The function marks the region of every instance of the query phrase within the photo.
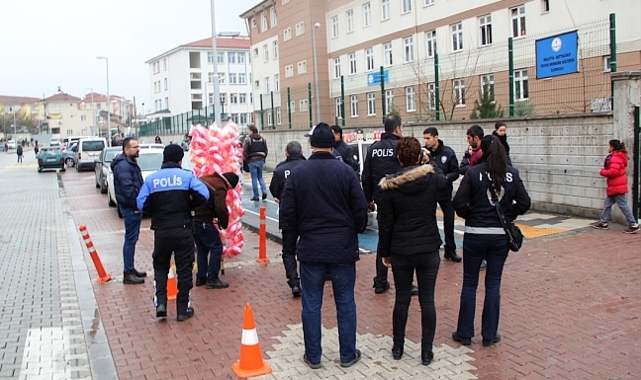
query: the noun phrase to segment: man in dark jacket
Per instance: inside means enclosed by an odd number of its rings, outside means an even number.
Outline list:
[[[154,303],[156,307],[156,317],[167,317],[167,279],[173,252],[177,270],[178,292],[176,302],[178,321],[184,321],[194,315],[194,310],[190,305],[190,291],[193,285],[194,239],[193,231],[194,227],[192,213],[195,208],[205,203],[209,198],[209,191],[205,184],[196,178],[191,171],[183,170],[181,166],[184,151],[178,144],[169,144],[164,149],[161,169],[147,177],[137,198],[137,207],[145,213],[151,215],[151,228],[154,232],[154,245],[153,258],[155,289]]]
[[[206,203],[195,210],[195,241],[197,248],[197,267],[196,286],[206,285],[206,289],[220,289],[227,288],[229,284],[220,280],[219,276],[223,247],[218,230],[228,228],[229,217],[226,202],[227,191],[235,188],[239,180],[238,174],[227,172],[220,175],[216,173],[198,178],[209,188],[209,199]]]
[[[287,144],[285,153],[286,160],[278,164],[273,174],[269,189],[276,203],[279,204],[287,179],[293,168],[307,161],[302,153],[302,148],[300,143],[296,141],[292,141]],[[296,257],[296,249],[297,237],[293,232],[293,230],[284,223],[282,218],[279,218],[279,227],[282,232],[282,257],[289,285],[295,298],[301,295],[300,281],[298,273]]]
[[[461,256],[457,255],[454,237],[455,214],[452,201],[453,182],[459,178],[459,172],[458,161],[454,151],[439,140],[437,127],[429,127],[424,130],[423,134],[425,146],[430,154],[430,162],[439,167],[444,174],[447,180],[447,186],[439,191],[437,195],[437,201],[443,214],[443,227],[445,238],[445,249],[444,258],[457,262],[463,261]]]
[[[365,229],[367,221],[367,204],[357,177],[350,167],[335,159],[332,154],[335,141],[330,126],[320,122],[314,129],[310,141],[313,151],[308,161],[293,168],[285,186],[280,203],[280,219],[291,229],[294,236],[300,237],[296,251],[300,264],[302,292],[302,317],[305,345],[304,362],[312,369],[321,368],[321,310],[326,274],[330,277],[333,287],[338,323],[341,367],[349,367],[361,359],[361,352],[356,349],[356,307],[354,296],[356,262],[359,258],[358,233]]]
[[[136,199],[143,183],[141,170],[137,162],[140,148],[137,139],[133,138],[126,138],[123,142],[123,153],[114,158],[111,164],[113,175],[114,190],[119,210],[124,219],[125,229],[125,235],[123,247],[124,277],[123,284],[142,284],[147,274],[144,271],[140,272],[136,270],[134,265],[135,247],[138,240],[142,216],[141,212],[136,203]]]
[[[354,158],[354,154],[353,150],[343,139],[343,132],[341,127],[337,125],[333,125],[331,128],[334,134],[336,144],[334,148],[334,153],[342,158],[342,161],[349,165],[355,172],[359,173],[359,166],[358,162]]]
[[[248,127],[249,135],[245,140],[243,147],[243,158],[247,165],[251,175],[253,196],[250,200],[254,201],[258,201],[258,186],[259,184],[262,192],[262,199],[265,200],[267,196],[267,190],[265,182],[263,178],[263,171],[268,151],[267,144],[264,138],[259,134],[258,130],[255,126],[251,125]]]
[[[469,150],[464,154],[464,158],[462,159],[460,164],[459,171],[460,175],[464,175],[468,168],[473,166],[477,164],[482,156],[482,152],[480,146],[481,141],[484,136],[484,130],[478,125],[474,125],[468,129],[466,134],[467,140],[469,146]]]

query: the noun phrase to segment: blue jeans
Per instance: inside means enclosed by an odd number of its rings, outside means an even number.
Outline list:
[[[197,273],[197,278],[213,278],[218,277],[221,265],[221,257],[223,248],[219,233],[218,231],[212,222],[205,223],[199,222],[195,222],[195,240],[197,248],[197,264],[198,268]]]
[[[618,194],[613,196],[606,196],[604,203],[604,208],[601,215],[600,220],[601,224],[606,224],[609,222],[610,216],[611,207],[616,203],[621,211],[624,215],[630,226],[637,224],[637,220],[633,215],[630,208],[627,203],[625,194]]]
[[[258,182],[260,183],[260,187],[263,194],[267,193],[266,185],[263,176],[263,172],[265,161],[253,161],[252,162],[248,162],[248,166],[250,170],[252,184],[253,198],[259,198],[258,187]]]
[[[140,212],[136,213],[134,209],[122,206],[118,206],[123,217],[125,225],[125,237],[123,247],[123,253],[124,271],[127,272],[135,269],[134,264],[135,246],[138,240],[142,216]]]
[[[354,359],[356,355],[356,333],[357,319],[354,295],[356,272],[356,263],[334,264],[300,262],[300,272],[302,292],[302,319],[306,358],[313,363],[321,362],[322,351],[321,312],[326,275],[330,275],[336,308],[339,339],[340,358],[341,362],[348,362]]]
[[[461,337],[470,338],[474,337],[474,323],[476,300],[476,293],[479,280],[479,274],[481,263],[484,258],[487,262],[485,277],[485,297],[482,316],[482,337],[487,340],[494,339],[497,335],[500,311],[500,290],[503,267],[509,253],[508,239],[506,235],[486,235],[465,233],[463,243],[463,264],[464,276],[460,302],[457,332]]]

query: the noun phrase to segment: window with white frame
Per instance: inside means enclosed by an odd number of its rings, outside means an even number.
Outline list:
[[[287,28],[283,31],[283,35],[284,41],[287,41],[291,39],[292,38],[291,29],[292,28]]]
[[[263,48],[264,58],[264,62],[268,62],[269,58],[269,48],[267,44],[264,44]]]
[[[495,95],[494,84],[494,75],[492,74],[485,74],[480,76],[480,82],[481,86],[480,93],[482,98],[486,90],[488,92],[488,96],[493,99]]]
[[[414,0],[401,0],[401,8],[402,14],[405,13],[411,12],[412,8],[412,1]]]
[[[273,125],[273,121],[271,109],[269,109],[266,111],[267,117],[267,125],[271,126]]]
[[[230,104],[238,104],[238,94],[235,93],[231,93],[230,96]]]
[[[350,33],[354,31],[354,14],[353,9],[351,9],[346,12],[346,21],[347,33]]]
[[[265,77],[265,93],[268,94],[271,92],[270,79],[269,77]]]
[[[525,10],[525,6],[524,5],[510,9],[511,18],[512,24],[512,37],[516,38],[526,35],[526,27]]]
[[[389,42],[384,44],[384,62],[386,67],[390,67],[393,63],[393,59],[392,44],[393,43]]]
[[[263,12],[261,18],[262,22],[262,26],[261,31],[263,32],[267,31],[268,27],[268,23],[267,16],[265,12]]]
[[[492,44],[492,30],[491,15],[486,15],[478,18],[479,24],[479,46],[486,46]]]
[[[217,52],[217,63],[222,64],[224,64],[225,60],[225,53],[223,52]]]
[[[367,108],[368,116],[374,116],[376,115],[375,102],[375,93],[373,92],[369,92],[371,93],[367,93]]]
[[[213,51],[208,51],[207,54],[207,63],[209,64],[213,63]]]
[[[528,100],[529,96],[528,74],[528,70],[514,70],[514,92],[516,101],[521,101]]]
[[[547,13],[550,11],[550,7],[549,0],[541,0],[541,13]]]
[[[337,38],[339,34],[339,25],[338,16],[334,16],[331,18],[332,30],[332,38]]]
[[[234,52],[228,52],[228,63],[231,64],[235,64],[236,62],[236,53]]]
[[[293,65],[289,65],[285,67],[285,70],[286,78],[292,77],[294,74],[294,72]]]
[[[435,83],[428,83],[427,85],[428,105],[429,109],[432,110],[436,109],[436,104],[435,87]]]
[[[303,74],[307,72],[307,68],[306,61],[300,61],[302,62],[298,62],[298,75]]]
[[[245,113],[241,113],[240,116],[240,121],[239,119],[240,125],[246,125],[247,123],[247,114]]]
[[[348,55],[349,65],[349,75],[356,74],[357,70],[356,61],[356,55],[355,53],[351,53]]]
[[[273,59],[278,59],[279,55],[279,51],[278,42],[279,41],[275,40],[272,42],[273,52]]]
[[[391,89],[389,89],[385,91],[385,95],[386,111],[389,115],[394,108],[394,91]]]
[[[276,116],[276,121],[277,125],[281,125],[282,123],[281,107],[277,107],[275,108]]]
[[[465,104],[465,80],[461,78],[462,79],[454,79],[453,81],[454,103],[458,106],[464,106]]]
[[[296,36],[299,36],[305,33],[305,25],[304,21],[297,24],[296,25]]]
[[[416,95],[414,86],[409,86],[405,88],[406,106],[406,111],[409,112],[415,112],[416,110]]]
[[[414,58],[413,37],[414,36],[410,36],[403,39],[404,43],[404,56],[405,62],[413,62]]]
[[[220,73],[218,73],[219,83],[220,84],[226,84],[226,73],[224,72]],[[212,81],[213,83],[213,80]]]
[[[437,44],[436,35],[436,30],[426,31],[426,40],[427,48],[426,52],[428,57],[434,57],[434,56],[436,52],[436,42]]]
[[[341,97],[336,97],[335,100],[335,112],[336,118],[341,119],[342,119],[342,104]]]
[[[276,92],[279,92],[280,90],[280,79],[279,74],[275,74],[274,77],[274,88]]]
[[[289,111],[292,113],[295,113],[296,109],[295,105],[295,101],[290,101],[289,107]]]
[[[454,52],[459,51],[463,49],[463,42],[462,23],[460,22],[458,23],[450,26],[451,30],[452,40],[452,51]]]
[[[370,2],[368,2],[363,4],[363,21],[364,27],[370,26],[371,24],[371,6]]]
[[[274,7],[272,7],[271,10],[271,26],[272,28],[276,26],[277,24],[277,17],[276,12]]]
[[[81,115],[81,121],[86,121],[87,120],[87,116],[85,115]]]
[[[341,77],[341,71],[340,58],[335,58],[334,61],[334,78],[337,79]]]
[[[239,104],[246,104],[246,93],[240,93],[238,97],[238,100]]]
[[[227,104],[227,94],[225,93],[221,93],[220,92],[219,97],[220,104]]]
[[[167,69],[167,59],[165,59],[167,58],[163,59],[163,71],[166,71]]]
[[[309,108],[309,106],[308,99],[304,99],[299,101],[299,108],[301,112],[307,112]]]
[[[424,0],[424,6],[426,6],[433,5],[435,2],[435,0]]]
[[[358,117],[358,99],[357,95],[351,95],[350,97],[350,101],[351,117],[353,118]]]
[[[375,69],[374,62],[374,57],[373,48],[369,48],[365,50],[366,61],[366,65],[367,71],[370,71]]]
[[[235,73],[229,73],[229,84],[238,84],[237,74]]]
[[[258,89],[260,88],[260,82],[259,80],[255,80],[255,88]]]
[[[257,57],[258,57],[259,53],[259,52],[258,48],[254,48],[254,56]]]
[[[245,59],[246,55],[245,52],[238,52],[236,53],[237,59],[237,63],[240,64],[245,64]]]
[[[247,84],[247,82],[246,73],[238,73],[238,84]]]
[[[381,8],[382,14],[381,18],[383,21],[386,20],[390,19],[390,0],[382,0],[381,3]]]
[[[164,78],[164,90],[168,90],[168,78]]]

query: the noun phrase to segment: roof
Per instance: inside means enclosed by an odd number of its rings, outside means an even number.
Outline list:
[[[59,93],[45,99],[45,101],[49,103],[56,102],[80,102],[81,100],[80,98],[70,95],[66,93]]]
[[[253,16],[254,14],[262,11],[267,8],[274,5],[274,0],[266,0],[262,1],[258,4],[254,6],[240,15],[238,16],[241,18],[245,18]]]
[[[216,38],[217,49],[225,49],[223,50],[232,49],[245,50],[249,51],[251,46],[251,41],[248,36],[228,37],[219,37]],[[206,49],[212,49],[212,38],[208,37],[200,40],[180,45],[145,62],[148,64],[157,60],[162,57],[168,56],[177,51],[189,48]]]
[[[0,104],[7,105],[14,105],[31,104],[40,102],[41,100],[40,98],[30,97],[14,96],[10,96],[0,95]]]

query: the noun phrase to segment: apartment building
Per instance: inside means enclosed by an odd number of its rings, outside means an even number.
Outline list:
[[[2,122],[2,129],[0,132],[9,134],[15,131],[11,128],[14,124],[14,115],[15,117],[16,131],[19,132],[21,127],[31,127],[39,125],[44,118],[41,106],[41,99],[32,97],[10,96],[6,96],[0,95],[0,119]]]
[[[80,101],[79,106],[82,110],[87,110],[91,112],[91,122],[89,127],[91,135],[95,135],[99,131],[105,133],[108,127],[108,122],[111,123],[111,130],[118,129],[120,133],[125,133],[126,129],[132,125],[135,118],[136,110],[133,102],[119,95],[110,95],[108,100],[107,95],[99,93],[92,92],[85,95]],[[110,119],[109,121],[107,116],[108,104],[109,104]]]
[[[208,38],[182,45],[168,51],[147,61],[149,68],[151,98],[153,102],[151,106],[152,113],[145,115],[151,118],[158,115],[171,116],[194,110],[201,110],[214,104],[214,73],[213,66],[215,58],[217,63],[220,97],[218,103],[222,105],[223,112],[241,126],[253,123],[253,95],[251,89],[250,39],[237,33],[227,33],[216,36],[217,56],[213,56],[212,39]]]

